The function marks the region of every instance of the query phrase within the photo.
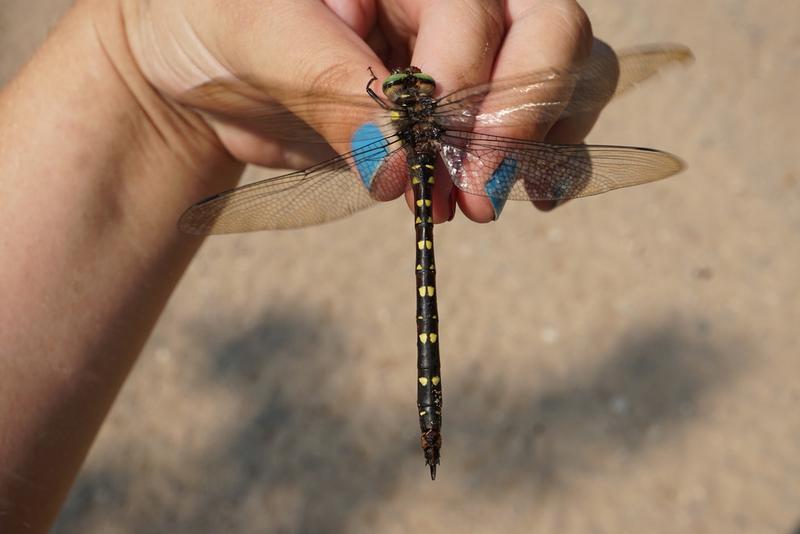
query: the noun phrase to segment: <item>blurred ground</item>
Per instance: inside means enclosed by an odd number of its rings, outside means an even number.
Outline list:
[[[416,440],[412,225],[403,205],[384,205],[341,222],[307,230],[210,239],[181,284],[107,422],[56,527],[59,533],[252,532],[642,532],[795,532],[800,522],[800,436],[797,326],[800,315],[800,167],[797,162],[798,83],[800,79],[800,4],[738,0],[652,2],[644,0],[585,0],[596,34],[616,46],[671,40],[689,45],[698,58],[691,70],[671,72],[611,106],[588,141],[658,147],[683,156],[690,170],[665,182],[574,202],[545,215],[523,205],[508,207],[499,223],[479,227],[460,218],[436,229],[446,407],[444,461],[435,484],[429,481]],[[0,14],[1,76],[6,80],[29,54],[68,2],[5,0]]]

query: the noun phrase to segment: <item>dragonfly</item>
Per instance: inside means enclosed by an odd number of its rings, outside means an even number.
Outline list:
[[[217,194],[190,206],[177,223],[184,233],[202,235],[299,228],[342,218],[411,189],[413,194],[416,295],[417,399],[421,446],[432,480],[441,461],[443,404],[433,231],[433,194],[437,165],[443,165],[454,187],[467,194],[487,197],[497,218],[507,200],[561,202],[667,178],[685,167],[675,155],[654,149],[624,146],[552,144],[499,135],[511,128],[554,123],[558,118],[577,117],[600,108],[609,98],[619,96],[667,66],[692,61],[691,50],[678,44],[644,45],[616,52],[616,61],[610,66],[607,58],[591,59],[571,69],[547,69],[462,88],[435,98],[435,79],[414,66],[396,69],[381,83],[383,98],[371,87],[378,79],[371,71],[364,95],[304,94],[279,104],[256,98],[245,82],[215,79],[194,90],[187,100],[201,111],[217,108],[232,89],[253,103],[238,110],[241,116],[280,140],[317,143],[323,139],[300,118],[309,111],[326,110],[332,124],[349,133],[350,151],[300,171],[264,179]],[[608,86],[608,70],[618,65],[616,85]]]

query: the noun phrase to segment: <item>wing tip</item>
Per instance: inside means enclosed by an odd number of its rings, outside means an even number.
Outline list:
[[[695,55],[689,47],[685,45],[679,44],[670,44],[670,46],[676,62],[686,65],[692,64],[696,59]]]
[[[686,45],[678,43],[667,42],[655,43],[636,46],[621,49],[615,52],[620,59],[647,56],[661,56],[660,66],[666,65],[672,63],[688,65],[694,62],[696,58],[691,49]]]
[[[670,152],[658,150],[659,153],[673,165],[668,169],[669,173],[665,175],[665,178],[682,172],[688,168],[688,165],[686,161],[680,157]]]
[[[688,169],[688,165],[686,161],[673,153],[651,148],[647,150],[658,155],[665,163],[659,167],[663,172],[655,174],[651,179],[644,183],[658,181],[674,176]]]
[[[666,56],[668,59],[667,63],[677,63],[687,65],[693,63],[695,59],[694,53],[692,51],[688,46],[678,43],[668,43],[661,43],[656,45],[652,45],[652,50],[654,54],[660,54]]]
[[[680,157],[673,154],[669,154],[673,157],[672,158],[676,165],[676,168],[673,174],[677,174],[684,171],[688,169],[688,164],[685,160]]]

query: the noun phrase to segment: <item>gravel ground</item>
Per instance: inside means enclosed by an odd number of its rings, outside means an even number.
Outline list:
[[[415,399],[413,232],[408,212],[400,203],[385,205],[333,224],[302,231],[210,238],[180,285],[102,431],[54,531],[59,533],[242,532],[556,532],[560,533],[797,532],[800,521],[800,437],[797,324],[800,319],[800,170],[796,157],[800,50],[798,2],[585,0],[596,34],[616,47],[663,40],[689,44],[698,59],[690,70],[672,72],[609,107],[588,141],[658,147],[678,154],[689,163],[689,171],[661,183],[574,202],[546,215],[524,205],[508,206],[499,223],[478,227],[461,217],[436,229],[446,408],[444,457],[437,482],[430,482],[418,450]],[[69,2],[6,0],[0,13],[0,80],[6,80],[26,58]]]

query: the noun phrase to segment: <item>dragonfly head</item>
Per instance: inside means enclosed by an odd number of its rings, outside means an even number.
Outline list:
[[[382,85],[382,90],[384,94],[391,102],[401,105],[410,99],[422,96],[431,96],[435,89],[435,80],[429,75],[424,73],[417,67],[412,66],[401,69],[394,69],[390,75],[385,79]]]

